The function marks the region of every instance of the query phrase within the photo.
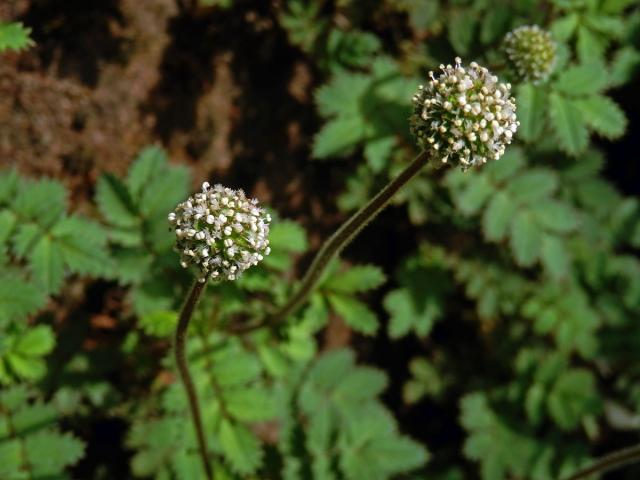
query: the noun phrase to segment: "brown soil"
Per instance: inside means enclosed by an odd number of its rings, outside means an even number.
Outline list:
[[[287,43],[286,34],[279,28],[267,1],[263,7],[239,6],[229,10],[203,9],[193,14],[180,13],[175,0],[114,0],[16,1],[0,7],[0,19],[19,19],[32,28],[36,46],[23,53],[4,55],[0,73],[0,166],[14,165],[26,175],[56,177],[68,186],[75,206],[91,198],[96,179],[104,170],[123,175],[139,150],[145,145],[156,143],[167,149],[172,160],[192,167],[194,186],[207,179],[245,188],[286,216],[309,211],[312,218],[301,219],[316,225],[331,223],[335,218],[326,217],[327,184],[332,185],[321,167],[308,161],[309,138],[316,125],[311,95],[315,77],[301,55]]]

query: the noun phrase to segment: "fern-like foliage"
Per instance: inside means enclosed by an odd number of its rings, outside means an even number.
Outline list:
[[[30,36],[31,32],[31,28],[25,27],[21,22],[0,22],[0,53],[8,50],[19,51],[34,45],[34,43]]]
[[[408,472],[424,465],[428,458],[428,454],[423,447],[398,432],[393,419],[376,398],[386,386],[387,380],[383,373],[372,368],[355,365],[353,352],[342,350],[326,354],[317,359],[302,379],[294,415],[305,426],[289,430],[290,437],[282,439],[282,447],[288,452],[295,453],[294,446],[287,444],[296,440],[295,431],[302,433],[306,450],[302,457],[291,459],[286,466],[287,478],[300,478],[307,469],[313,478],[319,479],[344,477],[350,480],[363,478],[386,479],[403,472]],[[310,458],[311,465],[304,464],[306,458]],[[341,375],[334,375],[339,370]]]
[[[189,174],[185,168],[169,165],[165,152],[158,147],[152,146],[141,151],[133,163],[125,179],[120,179],[110,174],[101,175],[97,185],[96,200],[99,210],[107,224],[110,251],[116,263],[115,276],[122,284],[131,285],[130,296],[134,309],[140,316],[157,314],[175,307],[179,293],[175,285],[188,282],[185,275],[179,271],[175,254],[171,250],[175,237],[167,228],[166,214],[188,195]]]
[[[62,432],[54,425],[59,415],[53,406],[38,400],[33,392],[23,387],[15,387],[0,392],[0,477],[13,480],[32,478],[71,478],[65,472],[66,468],[74,464],[83,456],[84,444],[71,434]]]
[[[44,306],[48,296],[58,294],[65,278],[72,274],[83,274],[109,276],[111,272],[111,258],[106,248],[107,235],[99,224],[83,216],[67,212],[67,192],[60,182],[44,179],[35,181],[21,177],[15,170],[0,172],[0,261],[3,271],[0,275],[0,384],[9,385],[21,380],[35,381],[41,379],[47,371],[44,357],[52,351],[56,342],[52,328],[46,325],[29,325],[25,319],[37,312]]]
[[[205,429],[209,436],[209,444],[217,455],[214,459],[222,458],[224,463],[218,468],[228,469],[242,476],[255,472],[262,466],[263,452],[262,443],[249,427],[254,424],[272,419],[276,416],[275,399],[271,389],[263,380],[261,363],[255,355],[245,351],[237,341],[224,340],[218,336],[202,336],[189,342],[189,355],[192,371],[202,404]],[[189,471],[196,477],[204,474],[198,454],[195,436],[189,414],[183,387],[176,382],[164,393],[162,403],[166,416],[161,420],[141,421],[135,425],[130,435],[130,445],[141,450],[133,459],[132,466],[134,473],[139,476],[153,475],[158,479],[170,472],[182,477]],[[149,435],[150,432],[164,432],[168,441],[159,443],[157,435]]]
[[[63,186],[56,181],[44,179],[37,181],[20,178],[14,170],[0,174],[0,215],[2,227],[3,251],[8,253],[10,262],[27,262],[29,269],[29,277],[32,282],[48,293],[54,294],[59,290],[66,275],[72,273],[108,276],[111,272],[111,259],[106,248],[107,237],[100,225],[82,216],[67,213],[67,193]]]

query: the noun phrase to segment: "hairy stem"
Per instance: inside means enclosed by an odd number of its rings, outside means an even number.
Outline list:
[[[422,152],[394,179],[387,185],[363,207],[345,222],[324,244],[319,251],[308,269],[296,291],[286,303],[275,312],[255,324],[236,327],[233,331],[240,333],[245,333],[269,325],[273,325],[278,323],[294,312],[305,302],[320,280],[323,273],[328,265],[370,221],[374,219],[400,189],[419,173],[430,157],[426,152]]]
[[[187,395],[193,421],[196,432],[199,449],[207,479],[213,480],[213,473],[211,465],[209,461],[207,445],[196,391],[192,377],[190,373],[185,351],[186,335],[191,318],[196,305],[205,287],[206,283],[195,280],[193,283],[180,313],[179,319],[175,334],[175,353],[176,361]]]
[[[619,450],[605,456],[597,460],[591,465],[576,472],[564,480],[578,480],[585,479],[594,474],[599,473],[604,473],[624,466],[633,463],[640,461],[640,445],[636,445],[631,447]]]

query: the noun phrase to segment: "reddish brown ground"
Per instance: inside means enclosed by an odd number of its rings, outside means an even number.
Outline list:
[[[321,204],[327,197],[323,191],[314,199],[314,184],[327,188],[327,179],[321,168],[308,162],[308,147],[315,122],[312,100],[313,75],[300,53],[288,45],[285,33],[278,27],[270,9],[238,8],[228,11],[202,9],[194,15],[180,14],[174,0],[27,1],[19,0],[0,5],[0,19],[19,19],[32,28],[37,46],[19,54],[4,54],[0,68],[0,166],[14,165],[29,176],[51,176],[64,182],[70,189],[76,206],[91,198],[96,179],[104,170],[123,175],[139,150],[152,142],[165,146],[173,161],[188,164],[194,173],[194,185],[207,179],[244,187],[286,215],[310,211],[312,224],[328,222]]]

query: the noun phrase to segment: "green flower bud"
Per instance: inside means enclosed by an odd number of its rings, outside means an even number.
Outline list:
[[[436,77],[432,72],[428,73],[431,79],[426,86],[421,86],[413,98],[414,112],[410,119],[411,130],[421,148],[428,151],[442,162],[460,166],[464,169],[498,159],[502,156],[518,127],[515,101],[510,93],[510,84],[499,83],[498,78],[473,61],[467,68],[462,67],[460,58],[455,58],[455,66],[440,66],[442,73]]]
[[[549,32],[545,31],[535,26],[522,26],[510,32],[505,36],[503,47],[509,65],[516,75],[523,81],[537,83],[546,80],[552,72],[555,63],[556,45]]]
[[[186,268],[194,264],[200,271],[199,281],[204,282],[208,278],[215,280],[234,280],[244,271],[250,267],[259,263],[270,251],[268,236],[271,216],[258,206],[257,200],[246,198],[243,190],[234,190],[218,185],[211,187],[206,181],[202,186],[202,192],[192,196],[186,201],[178,205],[175,210],[168,215],[168,219],[176,233],[176,249],[181,255],[181,265]]]

